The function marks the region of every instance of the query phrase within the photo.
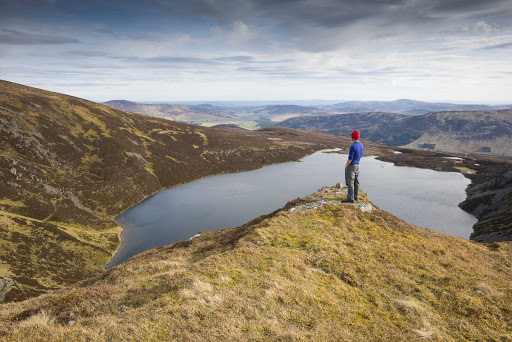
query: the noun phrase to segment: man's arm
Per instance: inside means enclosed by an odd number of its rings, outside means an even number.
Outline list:
[[[349,150],[349,153],[348,158],[345,168],[346,170],[352,161],[354,157],[355,151],[354,145],[352,145]]]

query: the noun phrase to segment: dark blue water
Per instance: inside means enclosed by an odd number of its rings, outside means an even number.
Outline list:
[[[118,265],[130,257],[145,250],[187,239],[199,232],[239,226],[259,216],[276,210],[292,199],[309,195],[325,185],[333,185],[339,182],[344,183],[344,165],[348,156],[334,153],[318,152],[299,161],[268,166],[258,170],[213,176],[157,193],[116,217],[116,221],[124,228],[121,246],[107,267]],[[361,189],[367,193],[375,204],[410,223],[447,234],[468,238],[477,219],[456,206],[465,199],[465,189],[470,181],[458,173],[451,173],[406,167],[397,167],[390,163],[379,161],[372,157],[364,157],[360,165],[360,177]]]

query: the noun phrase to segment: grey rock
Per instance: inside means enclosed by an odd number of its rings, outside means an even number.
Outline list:
[[[70,320],[68,323],[69,326],[73,326],[76,322],[74,320]]]
[[[4,301],[5,297],[5,296],[11,289],[14,284],[14,282],[12,279],[8,278],[0,278],[0,303]]]
[[[372,204],[368,203],[356,203],[355,206],[358,209],[363,212],[367,212],[371,213],[373,209],[373,208]]]

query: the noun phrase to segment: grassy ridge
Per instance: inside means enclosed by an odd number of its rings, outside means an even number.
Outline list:
[[[370,212],[362,212],[354,205],[338,203],[346,194],[335,189],[325,189],[311,197],[288,204],[287,209],[324,199],[328,203],[313,210],[282,210],[257,219],[241,228],[202,233],[195,239],[148,251],[97,277],[74,287],[20,303],[6,304],[0,307],[0,336],[9,341],[53,340],[58,341],[105,340],[115,341],[140,340],[288,340],[349,341],[394,340],[413,341],[427,339],[442,341],[512,340],[512,244],[508,242],[485,245],[415,227],[377,208]]]

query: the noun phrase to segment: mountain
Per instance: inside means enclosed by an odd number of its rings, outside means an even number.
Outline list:
[[[244,131],[248,131],[248,130],[233,124],[221,124],[217,125],[211,126],[211,128],[221,129],[230,130]]]
[[[484,105],[471,105],[444,103],[433,103],[404,99],[401,99],[393,101],[349,101],[331,105],[322,106],[322,107],[331,111],[348,113],[357,112],[366,112],[373,111],[398,113],[411,115],[415,115],[438,111],[484,111],[498,109],[495,107]],[[503,107],[498,108],[503,110]]]
[[[326,115],[335,114],[327,110],[316,107],[308,107],[296,105],[275,105],[257,106],[221,107],[210,104],[184,105],[172,104],[144,104],[123,100],[114,100],[103,103],[112,107],[145,115],[207,126],[222,124],[236,125],[240,127],[254,129],[259,128],[258,121],[265,120],[280,121],[292,117],[303,115]]]
[[[233,110],[206,104],[195,105],[191,106],[185,105],[157,104],[141,104],[134,102],[123,100],[114,100],[103,103],[109,106],[119,109],[154,117],[184,122],[192,122],[215,121],[231,119],[232,120],[235,116]]]
[[[102,269],[119,245],[121,228],[113,218],[130,207],[158,191],[210,175],[258,168],[268,164],[296,160],[319,149],[348,145],[348,139],[318,132],[301,132],[284,128],[274,128],[253,132],[213,129],[135,114],[67,95],[59,94],[0,80],[0,214],[0,296],[6,301],[21,300],[65,286],[87,277]]]
[[[470,153],[477,152],[485,152],[500,155],[512,156],[512,109],[505,110],[449,112],[437,112],[414,116],[379,112],[355,113],[326,116],[291,118],[278,123],[279,126],[315,130],[346,135],[355,129],[360,130],[363,138],[398,146],[405,146],[413,148],[427,148],[441,151]]]
[[[258,114],[269,116],[275,116],[291,114],[311,115],[330,114],[329,111],[324,110],[317,107],[307,107],[295,105],[272,105],[263,107],[250,109],[253,113]]]
[[[32,341],[80,341],[87,340],[110,341],[268,341],[508,341],[512,335],[512,242],[481,244],[415,227],[372,205],[365,195],[359,204],[341,204],[347,191],[334,188],[324,188],[311,196],[288,203],[283,209],[256,219],[242,227],[202,233],[194,239],[147,251],[112,269],[71,287],[27,301],[0,306],[0,336],[7,340]]]

